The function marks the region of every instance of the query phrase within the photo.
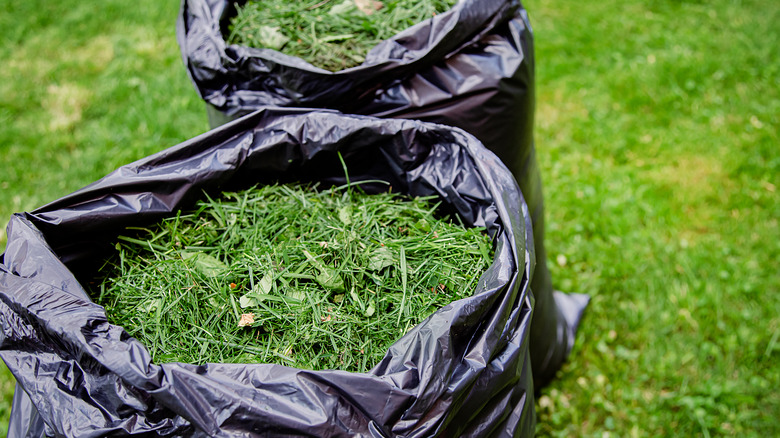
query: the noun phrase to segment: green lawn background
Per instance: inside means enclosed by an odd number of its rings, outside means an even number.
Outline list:
[[[563,0],[548,2],[526,1],[535,33],[537,80],[536,139],[546,198],[548,260],[557,289],[591,294],[592,299],[569,362],[537,401],[539,436],[780,436],[780,304],[779,157],[780,72],[779,3],[770,1],[606,1],[595,4]],[[0,53],[5,62],[0,75],[0,225],[14,212],[32,209],[82,187],[119,166],[195,136],[208,128],[203,106],[185,74],[173,33],[179,2],[124,2],[113,0],[88,4],[69,0],[58,2],[5,2],[0,5]],[[14,380],[5,370],[0,376],[0,428],[6,429]],[[3,224],[0,249],[6,244]]]
[[[36,0],[27,2],[0,2],[0,57],[5,63],[0,69],[0,230],[0,252],[6,247],[5,223],[13,212],[28,211],[83,187],[122,165],[164,149],[206,131],[208,124],[203,105],[190,83],[182,63],[175,37],[175,25],[179,4],[175,1],[119,1],[81,2],[70,0],[54,2]],[[0,432],[6,432],[15,381],[4,365],[0,365]]]

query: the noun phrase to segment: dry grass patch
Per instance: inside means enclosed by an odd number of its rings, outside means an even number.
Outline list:
[[[84,110],[89,104],[92,96],[92,92],[84,87],[70,83],[65,83],[61,85],[54,84],[47,86],[47,94],[43,102],[43,106],[47,111],[50,118],[49,125],[49,130],[53,132],[66,131],[71,129],[82,120],[82,115]]]

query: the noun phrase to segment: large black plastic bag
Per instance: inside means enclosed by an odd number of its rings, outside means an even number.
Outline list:
[[[533,386],[529,358],[529,335],[533,301],[529,283],[535,261],[530,216],[514,178],[501,162],[470,135],[456,129],[413,121],[380,119],[292,109],[265,109],[150,157],[122,167],[93,184],[34,211],[12,215],[7,231],[8,243],[0,265],[0,354],[25,392],[17,390],[11,421],[11,436],[41,436],[42,430],[51,435],[89,437],[146,434],[154,436],[407,436],[531,436],[535,425]],[[341,185],[346,181],[337,153],[342,153],[352,182],[381,179],[390,183],[394,192],[440,196],[446,208],[459,215],[468,226],[485,226],[495,242],[495,258],[471,297],[448,304],[396,342],[369,374],[303,370],[271,364],[153,364],[145,347],[119,327],[108,323],[103,308],[90,301],[79,282],[93,275],[111,249],[116,235],[126,226],[156,222],[193,203],[205,191],[212,194],[273,181],[319,181]],[[366,190],[387,190],[385,185],[365,183]]]
[[[539,388],[553,377],[571,349],[582,313],[588,301],[586,296],[554,292],[546,262],[542,185],[533,142],[534,90],[534,61],[533,38],[527,13],[517,0],[463,0],[450,10],[412,27],[375,47],[367,56],[363,65],[333,73],[315,67],[302,60],[273,50],[227,45],[223,38],[237,5],[246,1],[214,0],[182,0],[177,29],[177,37],[188,73],[197,91],[206,103],[212,127],[265,106],[332,108],[344,113],[423,120],[462,128],[476,137],[505,163],[517,180],[528,204],[533,222],[537,261],[532,287],[536,300],[531,349],[535,385]]]

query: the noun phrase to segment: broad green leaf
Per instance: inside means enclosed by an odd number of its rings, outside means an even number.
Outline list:
[[[368,306],[369,307],[365,310],[364,314],[366,317],[370,317],[374,314],[376,309],[375,306],[375,302],[374,300],[370,300]]]
[[[319,272],[315,279],[322,287],[331,291],[342,292],[345,290],[344,282],[336,270],[327,266],[323,263],[315,258],[312,254],[305,250],[302,251],[307,258],[315,267]]]
[[[372,252],[369,259],[368,268],[369,270],[378,271],[386,267],[394,265],[395,261],[392,250],[386,247],[380,246]]]
[[[331,15],[344,15],[349,14],[357,9],[356,5],[354,0],[346,0],[333,6],[328,13]]]
[[[287,290],[286,288],[285,296],[290,299],[300,302],[305,301],[303,300],[307,297],[303,291],[293,288],[288,288]]]
[[[147,313],[150,313],[154,311],[159,309],[161,307],[162,301],[162,300],[158,298],[156,299],[152,299],[145,301],[140,307],[139,305],[139,309]]]
[[[316,281],[323,287],[329,290],[339,292],[343,292],[345,289],[344,283],[342,279],[336,270],[331,268],[325,268],[320,270],[320,274],[316,276]]]
[[[252,307],[257,305],[257,304],[256,300],[252,297],[251,296],[251,292],[240,297],[239,302],[240,307],[243,308]]]
[[[339,220],[346,225],[348,225],[352,224],[352,214],[351,209],[349,205],[346,205],[340,208],[339,207],[338,214]]]
[[[192,263],[196,271],[205,276],[211,278],[217,277],[224,274],[228,271],[228,267],[218,259],[212,256],[202,252],[191,252],[183,251],[181,254],[182,258]]]
[[[208,300],[209,305],[210,305],[215,308],[219,309],[223,304],[215,298],[214,297],[210,297]]]
[[[273,284],[274,282],[272,273],[267,273],[260,281],[256,286],[258,292],[265,294],[267,294],[271,292],[273,288]]]
[[[431,232],[431,226],[429,222],[428,221],[424,219],[420,219],[413,225],[418,229],[427,232]]]
[[[279,28],[270,26],[263,25],[258,28],[256,35],[258,42],[261,46],[276,50],[281,49],[289,40],[289,38],[280,32]]]

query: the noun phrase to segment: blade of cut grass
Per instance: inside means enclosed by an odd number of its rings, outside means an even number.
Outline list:
[[[400,264],[402,283],[402,290],[403,296],[401,301],[400,310],[398,313],[398,320],[397,322],[400,326],[401,319],[404,314],[405,305],[406,301],[407,289],[407,267],[404,249],[403,245],[400,248]]]

